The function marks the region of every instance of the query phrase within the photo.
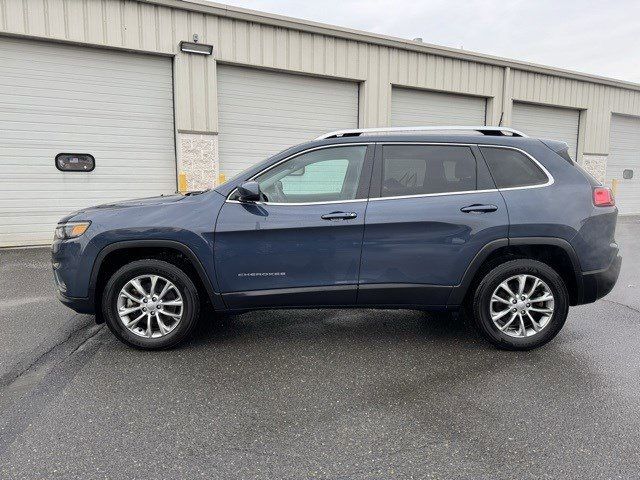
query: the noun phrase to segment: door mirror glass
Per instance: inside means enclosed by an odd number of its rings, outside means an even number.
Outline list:
[[[259,184],[255,181],[248,181],[241,184],[238,188],[238,200],[242,202],[253,202],[260,201],[261,197],[261,193]]]

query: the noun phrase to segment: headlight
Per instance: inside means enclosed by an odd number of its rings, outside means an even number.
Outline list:
[[[87,221],[85,222],[70,222],[65,224],[57,225],[55,232],[55,238],[61,240],[75,238],[85,233],[89,226],[91,222]]]

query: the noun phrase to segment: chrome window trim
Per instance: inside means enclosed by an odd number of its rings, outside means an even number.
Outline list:
[[[448,196],[455,195],[471,194],[480,193],[497,192],[500,190],[494,189],[487,189],[483,190],[476,190],[453,192],[432,193],[428,194],[419,194],[411,195],[397,196],[377,197],[368,199],[371,201],[392,200],[397,199],[420,198],[425,197]]]
[[[361,199],[341,200],[314,202],[283,203],[279,202],[250,202],[251,204],[258,205],[288,206],[299,206],[314,205],[337,204],[351,203],[362,202],[367,202],[368,200],[366,197]],[[227,199],[225,203],[247,204],[249,202],[241,202],[237,200],[231,200]]]
[[[317,150],[337,147],[352,146],[365,146],[374,145],[376,141],[372,141],[368,142],[340,143],[315,147],[296,153],[281,160],[250,177],[247,181],[254,180],[259,176],[265,173],[283,163],[298,156]],[[296,206],[348,203],[367,201],[367,198],[360,198],[356,199],[315,202],[290,202],[285,203],[279,202],[252,202],[250,203],[261,205],[268,205],[285,206],[289,205]],[[241,202],[237,200],[230,200],[229,198],[237,191],[237,186],[228,194],[225,203],[239,203],[243,204],[247,202]]]
[[[552,174],[534,157],[527,152],[517,147],[500,145],[466,143],[446,142],[418,142],[404,141],[396,142],[392,141],[388,142],[373,142],[344,143],[321,146],[312,148],[287,157],[252,176],[249,180],[253,180],[260,175],[266,172],[280,164],[290,159],[315,150],[343,146],[366,146],[374,144],[379,144],[384,147],[386,145],[420,145],[453,146],[493,148],[511,149],[520,152],[530,159],[541,169],[548,179],[546,183],[534,185],[526,186],[464,191],[421,194],[412,195],[380,197],[318,202],[280,203],[282,202],[252,202],[253,204],[262,205],[287,206],[296,206],[353,203],[359,202],[415,198],[485,193],[531,189],[547,187],[554,184],[555,180]],[[234,188],[225,201],[225,203],[233,203],[244,204],[244,202],[229,199],[238,188]]]

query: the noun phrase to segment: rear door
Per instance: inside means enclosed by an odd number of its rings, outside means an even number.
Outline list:
[[[365,144],[351,144],[309,150],[285,160],[254,177],[259,184],[264,197],[262,202],[239,202],[233,192],[222,208],[216,225],[215,242],[216,271],[224,300],[230,308],[277,307],[326,305],[355,305],[363,233],[374,146]]]
[[[464,272],[478,252],[490,241],[507,238],[508,217],[505,203],[500,193],[496,190],[485,163],[475,145],[439,144],[378,144],[364,236],[358,303],[362,305],[393,304],[397,305],[438,306],[446,304],[453,287],[461,283]]]

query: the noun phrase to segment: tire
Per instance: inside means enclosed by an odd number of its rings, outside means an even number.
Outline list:
[[[474,290],[471,309],[474,324],[483,337],[499,348],[509,350],[529,350],[542,346],[554,338],[562,328],[568,315],[569,297],[565,283],[559,274],[547,264],[532,259],[515,259],[498,265],[488,271]],[[527,303],[516,290],[523,275],[526,279],[523,291],[527,300],[549,299],[549,291],[553,298],[543,302]],[[513,298],[502,286],[506,280],[511,292],[516,294],[518,305],[513,305]],[[535,278],[542,281],[530,297],[527,295],[535,283]],[[514,308],[516,312],[512,323],[507,325],[513,315]],[[493,297],[495,291],[500,300]],[[492,318],[492,309],[495,316],[496,322]],[[519,317],[523,318],[522,324]]]
[[[164,261],[153,259],[144,259],[132,262],[122,267],[111,276],[106,285],[102,297],[102,312],[109,329],[125,344],[139,349],[154,350],[171,348],[188,338],[197,324],[200,303],[197,288],[187,275],[179,267]],[[157,294],[163,293],[166,285],[171,284],[162,298],[155,302],[150,303],[153,297],[146,297],[129,282],[135,279],[145,293],[152,293],[151,283],[156,276],[155,289],[160,290]],[[129,316],[122,318],[120,312],[132,309],[137,310]],[[120,294],[124,286],[129,298]],[[127,328],[124,321],[130,321],[131,328]],[[150,328],[147,321],[152,310]],[[140,321],[134,322],[139,315],[144,315]],[[147,336],[150,330],[152,337]],[[135,303],[131,297],[137,298]]]

